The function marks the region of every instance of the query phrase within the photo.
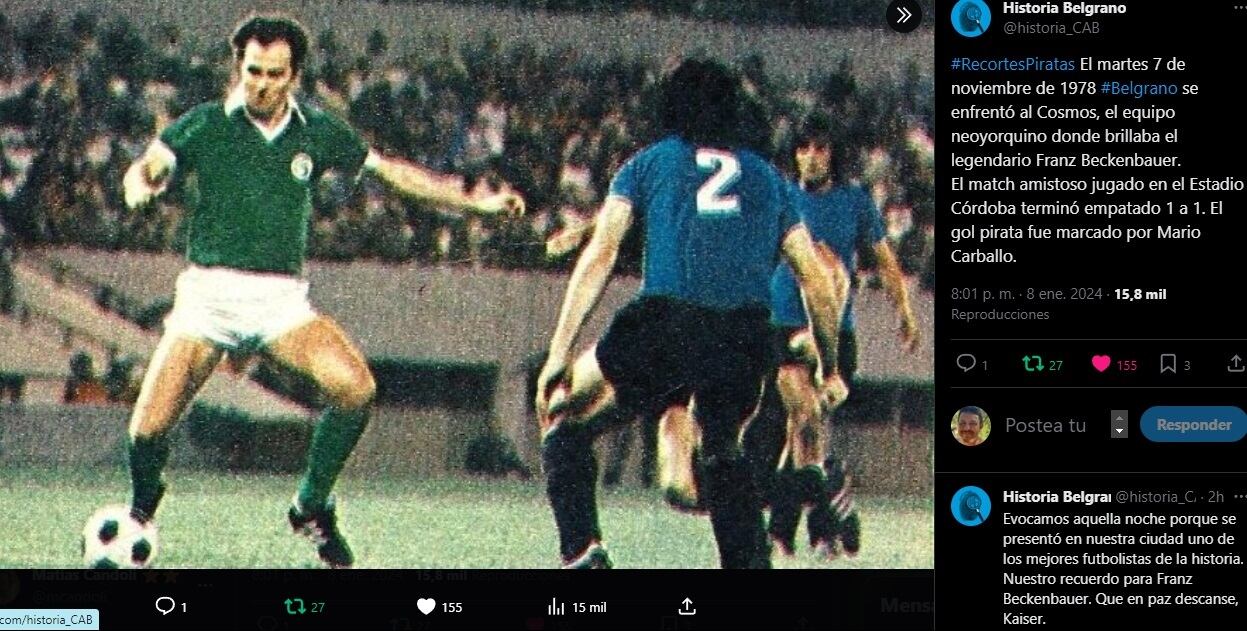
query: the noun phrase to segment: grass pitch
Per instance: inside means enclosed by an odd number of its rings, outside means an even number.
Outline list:
[[[346,477],[338,488],[340,524],[356,553],[358,568],[554,568],[558,565],[556,532],[541,482],[466,478],[361,479]],[[292,475],[231,475],[202,471],[170,470],[166,476],[171,485],[158,517],[160,546],[154,565],[169,568],[319,568],[311,544],[290,534],[285,514],[298,480]],[[127,501],[129,480],[123,470],[6,467],[0,468],[0,568],[80,567],[79,539],[82,526],[95,508]],[[626,488],[599,492],[604,535],[616,568],[717,568],[717,556],[708,518],[671,511],[655,489]],[[863,549],[857,558],[825,562],[803,547],[794,557],[775,557],[779,568],[929,568],[933,566],[933,504],[930,498],[859,497],[855,498],[863,523]],[[807,541],[803,525],[797,542]]]

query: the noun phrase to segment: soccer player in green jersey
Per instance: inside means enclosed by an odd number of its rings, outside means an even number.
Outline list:
[[[315,542],[320,559],[332,567],[351,567],[355,558],[337,526],[331,489],[367,423],[376,385],[366,361],[333,319],[315,312],[307,300],[308,284],[302,277],[313,184],[328,170],[352,178],[367,170],[396,191],[421,199],[484,214],[523,213],[524,200],[508,192],[477,200],[467,197],[456,180],[376,152],[346,123],[297,99],[294,93],[307,55],[308,37],[298,22],[282,17],[256,16],[242,23],[232,36],[237,81],[226,99],[197,106],[168,126],[124,175],[125,202],[139,208],[166,190],[175,170],[197,174],[199,197],[190,217],[188,268],[178,277],[174,307],[166,320],[164,334],[150,362],[129,426],[133,513],[139,520],[151,520],[166,489],[161,475],[169,454],[168,432],[225,353],[258,352],[266,360],[309,377],[318,385],[326,407],[314,429],[306,469],[288,514],[292,529]]]

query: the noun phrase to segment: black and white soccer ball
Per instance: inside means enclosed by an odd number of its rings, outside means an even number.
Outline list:
[[[83,560],[86,567],[96,569],[141,569],[149,566],[155,556],[158,543],[156,527],[152,522],[143,523],[133,518],[127,506],[114,505],[99,509],[89,518],[82,532],[82,544]]]

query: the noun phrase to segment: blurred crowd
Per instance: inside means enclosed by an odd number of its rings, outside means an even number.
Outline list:
[[[92,357],[88,353],[79,351],[72,356],[70,362],[70,374],[65,383],[62,399],[65,403],[87,404],[98,405],[112,403],[132,404],[137,398],[140,383],[134,378],[135,360],[131,357],[110,353],[108,366],[102,375],[97,375]]]
[[[371,259],[532,269],[566,267],[604,194],[613,172],[632,152],[657,138],[654,102],[657,84],[667,64],[638,59],[604,58],[569,49],[540,50],[525,44],[504,47],[489,37],[462,44],[449,36],[417,51],[391,51],[384,34],[376,30],[361,44],[345,45],[332,30],[314,34],[310,62],[302,76],[302,96],[349,119],[378,150],[461,176],[465,188],[480,195],[510,187],[528,198],[530,213],[520,221],[483,220],[397,198],[366,178],[361,187],[343,178],[325,178],[317,189],[309,245],[312,257],[333,260]],[[174,25],[141,32],[123,18],[81,13],[62,21],[49,14],[19,25],[0,15],[0,230],[18,243],[70,243],[104,249],[177,250],[184,246],[182,211],[195,187],[178,187],[158,204],[136,211],[125,209],[120,188],[123,172],[157,130],[197,103],[221,97],[229,80],[230,50],[224,41],[209,50],[190,50]],[[836,159],[843,175],[872,190],[908,273],[929,276],[934,229],[931,77],[912,66],[868,85],[855,76],[851,59],[830,63],[827,75],[803,85],[786,84],[754,56],[737,63],[750,95],[750,123],[742,133],[750,145],[790,171],[792,138],[809,112],[824,108],[839,122]],[[639,267],[639,247],[624,251],[624,269]]]

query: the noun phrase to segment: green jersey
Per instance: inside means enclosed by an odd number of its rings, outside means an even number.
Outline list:
[[[353,178],[363,166],[368,153],[367,143],[352,129],[337,117],[293,101],[290,122],[274,139],[267,139],[245,113],[245,108],[235,101],[205,103],[187,112],[162,132],[159,139],[175,154],[179,171],[197,175],[199,197],[190,217],[188,258],[193,264],[299,275],[305,258],[312,185],[329,169]]]

